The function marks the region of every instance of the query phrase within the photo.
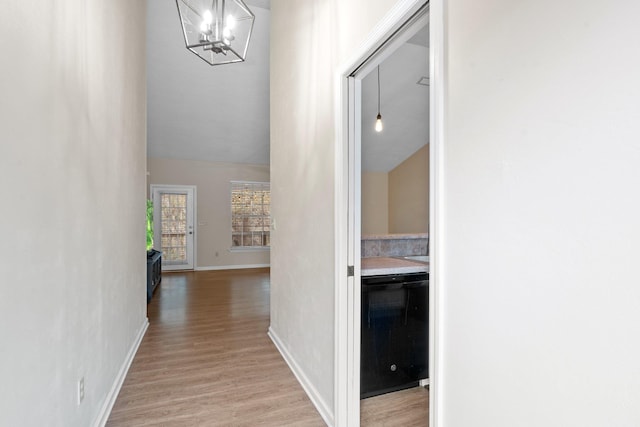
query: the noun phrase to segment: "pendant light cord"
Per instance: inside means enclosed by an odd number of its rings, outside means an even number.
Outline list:
[[[378,92],[378,116],[380,113],[380,79],[379,64],[377,67],[377,74]]]

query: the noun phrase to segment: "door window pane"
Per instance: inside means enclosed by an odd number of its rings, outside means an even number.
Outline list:
[[[187,194],[169,194],[163,193],[161,196],[161,234],[163,258],[163,262],[170,263],[187,263],[187,258],[186,252],[187,238],[186,234],[187,226]]]

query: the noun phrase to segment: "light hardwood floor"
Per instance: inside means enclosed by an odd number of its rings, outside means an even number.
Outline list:
[[[269,323],[269,269],[172,273],[163,275],[162,283],[148,307],[149,328],[136,355],[107,423],[107,427],[168,426],[325,426],[323,421],[267,335]],[[363,400],[362,426],[426,426],[426,413],[428,394],[423,388]],[[412,418],[397,418],[412,413]]]
[[[420,387],[409,389],[361,400],[361,427],[428,427],[428,419],[429,393],[427,389]]]

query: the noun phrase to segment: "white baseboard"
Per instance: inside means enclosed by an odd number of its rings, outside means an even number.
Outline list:
[[[285,347],[275,332],[269,326],[268,335],[297,379],[327,425],[327,426],[332,427],[334,419],[332,411],[325,401],[320,395],[316,389]]]
[[[197,271],[204,271],[225,270],[248,269],[262,268],[266,268],[270,267],[270,264],[249,264],[245,265],[238,265],[216,266],[211,266],[195,267],[194,270]]]
[[[148,317],[147,317],[139,330],[136,338],[129,351],[111,388],[95,422],[93,427],[104,427],[107,422],[129,369],[149,325]]]

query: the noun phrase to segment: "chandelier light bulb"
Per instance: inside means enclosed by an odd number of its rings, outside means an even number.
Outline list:
[[[375,124],[375,130],[376,132],[380,132],[384,129],[383,128],[382,118],[380,114],[378,114],[377,117]]]
[[[213,22],[213,16],[210,10],[205,10],[205,12],[203,14],[203,23],[207,25],[211,25]]]
[[[226,21],[226,27],[230,30],[231,30],[235,29],[237,21],[236,20],[232,15],[228,15]]]

